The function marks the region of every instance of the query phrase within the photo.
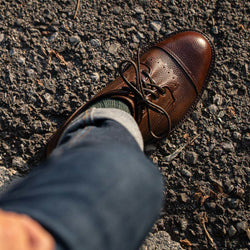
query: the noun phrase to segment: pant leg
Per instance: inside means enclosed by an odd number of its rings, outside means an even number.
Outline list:
[[[162,186],[160,174],[155,166],[144,155],[133,136],[126,128],[114,119],[96,119],[92,118],[83,129],[79,124],[66,133],[60,145],[46,162],[32,171],[24,180],[13,187],[0,198],[0,208],[27,214],[39,222],[53,235],[57,243],[57,249],[109,249],[122,249],[126,250],[137,249],[157,218],[161,206]]]

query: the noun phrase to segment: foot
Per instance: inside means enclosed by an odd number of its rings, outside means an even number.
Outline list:
[[[199,99],[204,88],[207,84],[210,75],[214,65],[214,49],[212,44],[206,36],[196,31],[182,31],[170,35],[163,41],[155,45],[139,58],[139,51],[135,62],[130,60],[124,61],[121,63],[119,68],[120,76],[107,86],[87,103],[78,109],[63,125],[52,137],[48,145],[47,154],[49,154],[56,146],[61,135],[64,130],[73,119],[82,112],[97,102],[103,99],[114,99],[119,100],[127,104],[140,129],[145,142],[149,142],[166,136],[179,125],[190,112]]]

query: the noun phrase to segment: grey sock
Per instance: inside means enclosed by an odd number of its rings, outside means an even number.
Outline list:
[[[113,99],[109,98],[111,99],[105,98],[107,99],[103,99],[97,102],[90,106],[91,109],[91,107],[100,108],[113,108],[120,109],[130,114],[132,114],[128,105],[124,102],[118,99]]]

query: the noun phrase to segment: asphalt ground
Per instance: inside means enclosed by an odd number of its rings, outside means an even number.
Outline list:
[[[170,240],[169,236],[184,247],[195,249],[250,249],[249,210],[250,193],[249,178],[249,146],[250,142],[249,121],[249,1],[239,0],[224,1],[214,0],[210,1],[204,0],[189,1],[185,0],[157,1],[137,0],[119,1],[81,1],[76,13],[77,2],[72,0],[50,1],[35,1],[0,1],[0,116],[0,183],[2,191],[14,180],[25,175],[43,159],[43,151],[49,137],[68,116],[118,75],[118,66],[120,61],[134,57],[139,43],[145,46],[162,39],[171,32],[186,29],[195,29],[206,33],[215,44],[217,58],[212,78],[196,109],[177,131],[157,144],[146,146],[146,152],[163,174],[165,182],[165,203],[160,216],[144,245],[144,249],[177,249],[181,247]]]

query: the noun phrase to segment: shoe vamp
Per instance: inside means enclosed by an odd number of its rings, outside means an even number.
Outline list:
[[[157,85],[165,89],[167,94],[161,95],[158,99],[154,100],[152,98],[152,102],[157,105],[164,109],[169,115],[172,123],[172,128],[176,126],[187,112],[192,104],[196,98],[196,93],[194,88],[190,80],[185,73],[181,67],[168,54],[161,50],[157,48],[153,48],[152,50],[142,56],[142,64],[146,66],[150,69],[150,75],[151,77]],[[149,113],[150,113],[151,129],[155,134],[160,135],[165,134],[169,127],[168,120],[165,116],[154,111],[150,110]],[[148,126],[147,115],[147,109],[144,110],[140,124],[139,123],[140,127],[144,132],[147,137],[151,137]]]

